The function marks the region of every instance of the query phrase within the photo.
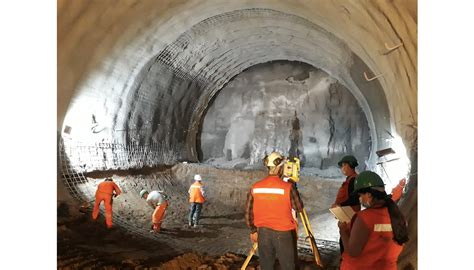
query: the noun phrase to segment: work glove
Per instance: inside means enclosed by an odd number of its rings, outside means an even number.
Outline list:
[[[250,234],[250,238],[253,243],[257,243],[258,241],[258,234],[259,233],[255,232]]]

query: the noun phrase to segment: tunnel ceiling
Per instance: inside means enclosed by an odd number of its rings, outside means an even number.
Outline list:
[[[157,8],[152,2],[140,1],[128,6],[109,8],[92,1],[80,9],[83,20],[74,21],[73,6],[60,1],[58,8],[63,11],[58,19],[58,36],[59,88],[66,91],[59,99],[59,123],[63,119],[62,134],[75,141],[87,143],[110,141],[121,144],[153,145],[158,154],[153,162],[157,164],[188,160],[197,160],[196,139],[204,113],[210,101],[227,82],[242,71],[254,65],[275,60],[300,61],[324,70],[351,91],[367,116],[375,151],[390,145],[390,139],[399,133],[404,142],[412,142],[414,133],[411,127],[416,126],[416,87],[415,28],[413,19],[403,6],[381,1],[349,3],[345,1],[321,2],[267,1],[234,1],[230,3],[219,1],[187,1],[182,4],[172,2]],[[108,26],[98,18],[92,8],[106,9],[112,15],[131,23],[126,26],[121,22]],[[94,47],[77,47],[82,43],[89,45],[100,33],[104,34],[102,43]],[[384,43],[396,44],[401,41],[404,45],[393,51],[384,48]],[[370,76],[382,74],[377,80],[369,81],[364,80],[364,71]],[[77,59],[75,49],[92,57]],[[67,34],[61,25],[72,26]],[[92,21],[96,23],[95,29],[87,28]],[[72,96],[66,112],[67,97]],[[67,125],[70,134],[63,134]]]

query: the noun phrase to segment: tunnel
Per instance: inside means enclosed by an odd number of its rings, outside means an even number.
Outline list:
[[[301,158],[301,178],[298,185],[312,227],[328,269],[338,269],[339,235],[336,219],[328,211],[344,178],[336,164],[345,154],[353,154],[359,161],[358,171],[371,170],[382,176],[388,191],[402,179],[408,180],[399,205],[408,222],[410,239],[399,259],[399,269],[417,269],[417,2],[408,0],[382,1],[217,1],[72,1],[60,0],[57,7],[58,59],[58,199],[58,268],[77,268],[109,266],[126,269],[139,266],[180,269],[194,260],[188,267],[199,267],[194,257],[169,268],[164,263],[172,258],[197,253],[215,257],[225,254],[246,254],[251,245],[244,219],[246,197],[251,184],[267,175],[261,159],[272,151]],[[114,231],[105,230],[102,208],[98,222],[91,222],[90,213],[97,185],[106,177],[112,177],[124,192],[113,201]],[[201,174],[209,196],[203,210],[202,229],[187,228],[188,189],[195,174]],[[162,190],[171,198],[161,234],[150,233],[150,209],[139,195],[141,189]],[[298,231],[300,251],[308,250],[303,229]]]

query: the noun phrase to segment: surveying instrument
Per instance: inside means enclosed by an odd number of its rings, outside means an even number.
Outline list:
[[[299,215],[307,236],[306,239],[310,241],[310,245],[315,259],[315,263],[320,267],[323,268],[323,264],[320,255],[312,230],[308,217],[304,208],[303,208]],[[283,178],[288,178],[288,181],[291,181],[296,189],[296,183],[299,182],[300,176],[300,159],[296,157],[291,157],[285,160],[285,164],[283,164]],[[249,253],[240,270],[245,270],[252,257],[255,253],[258,247],[258,243],[253,243],[253,245],[249,252]]]

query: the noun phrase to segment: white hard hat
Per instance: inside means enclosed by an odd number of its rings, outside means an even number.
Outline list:
[[[141,189],[140,196],[142,199],[146,193],[147,195],[148,191],[144,189],[142,191]]]
[[[280,153],[276,152],[272,152],[272,153],[264,158],[264,165],[268,167],[272,167],[279,166],[283,164],[284,158]]]
[[[199,181],[203,180],[202,179],[200,175],[199,174],[195,174],[197,175],[194,175],[194,180]]]

